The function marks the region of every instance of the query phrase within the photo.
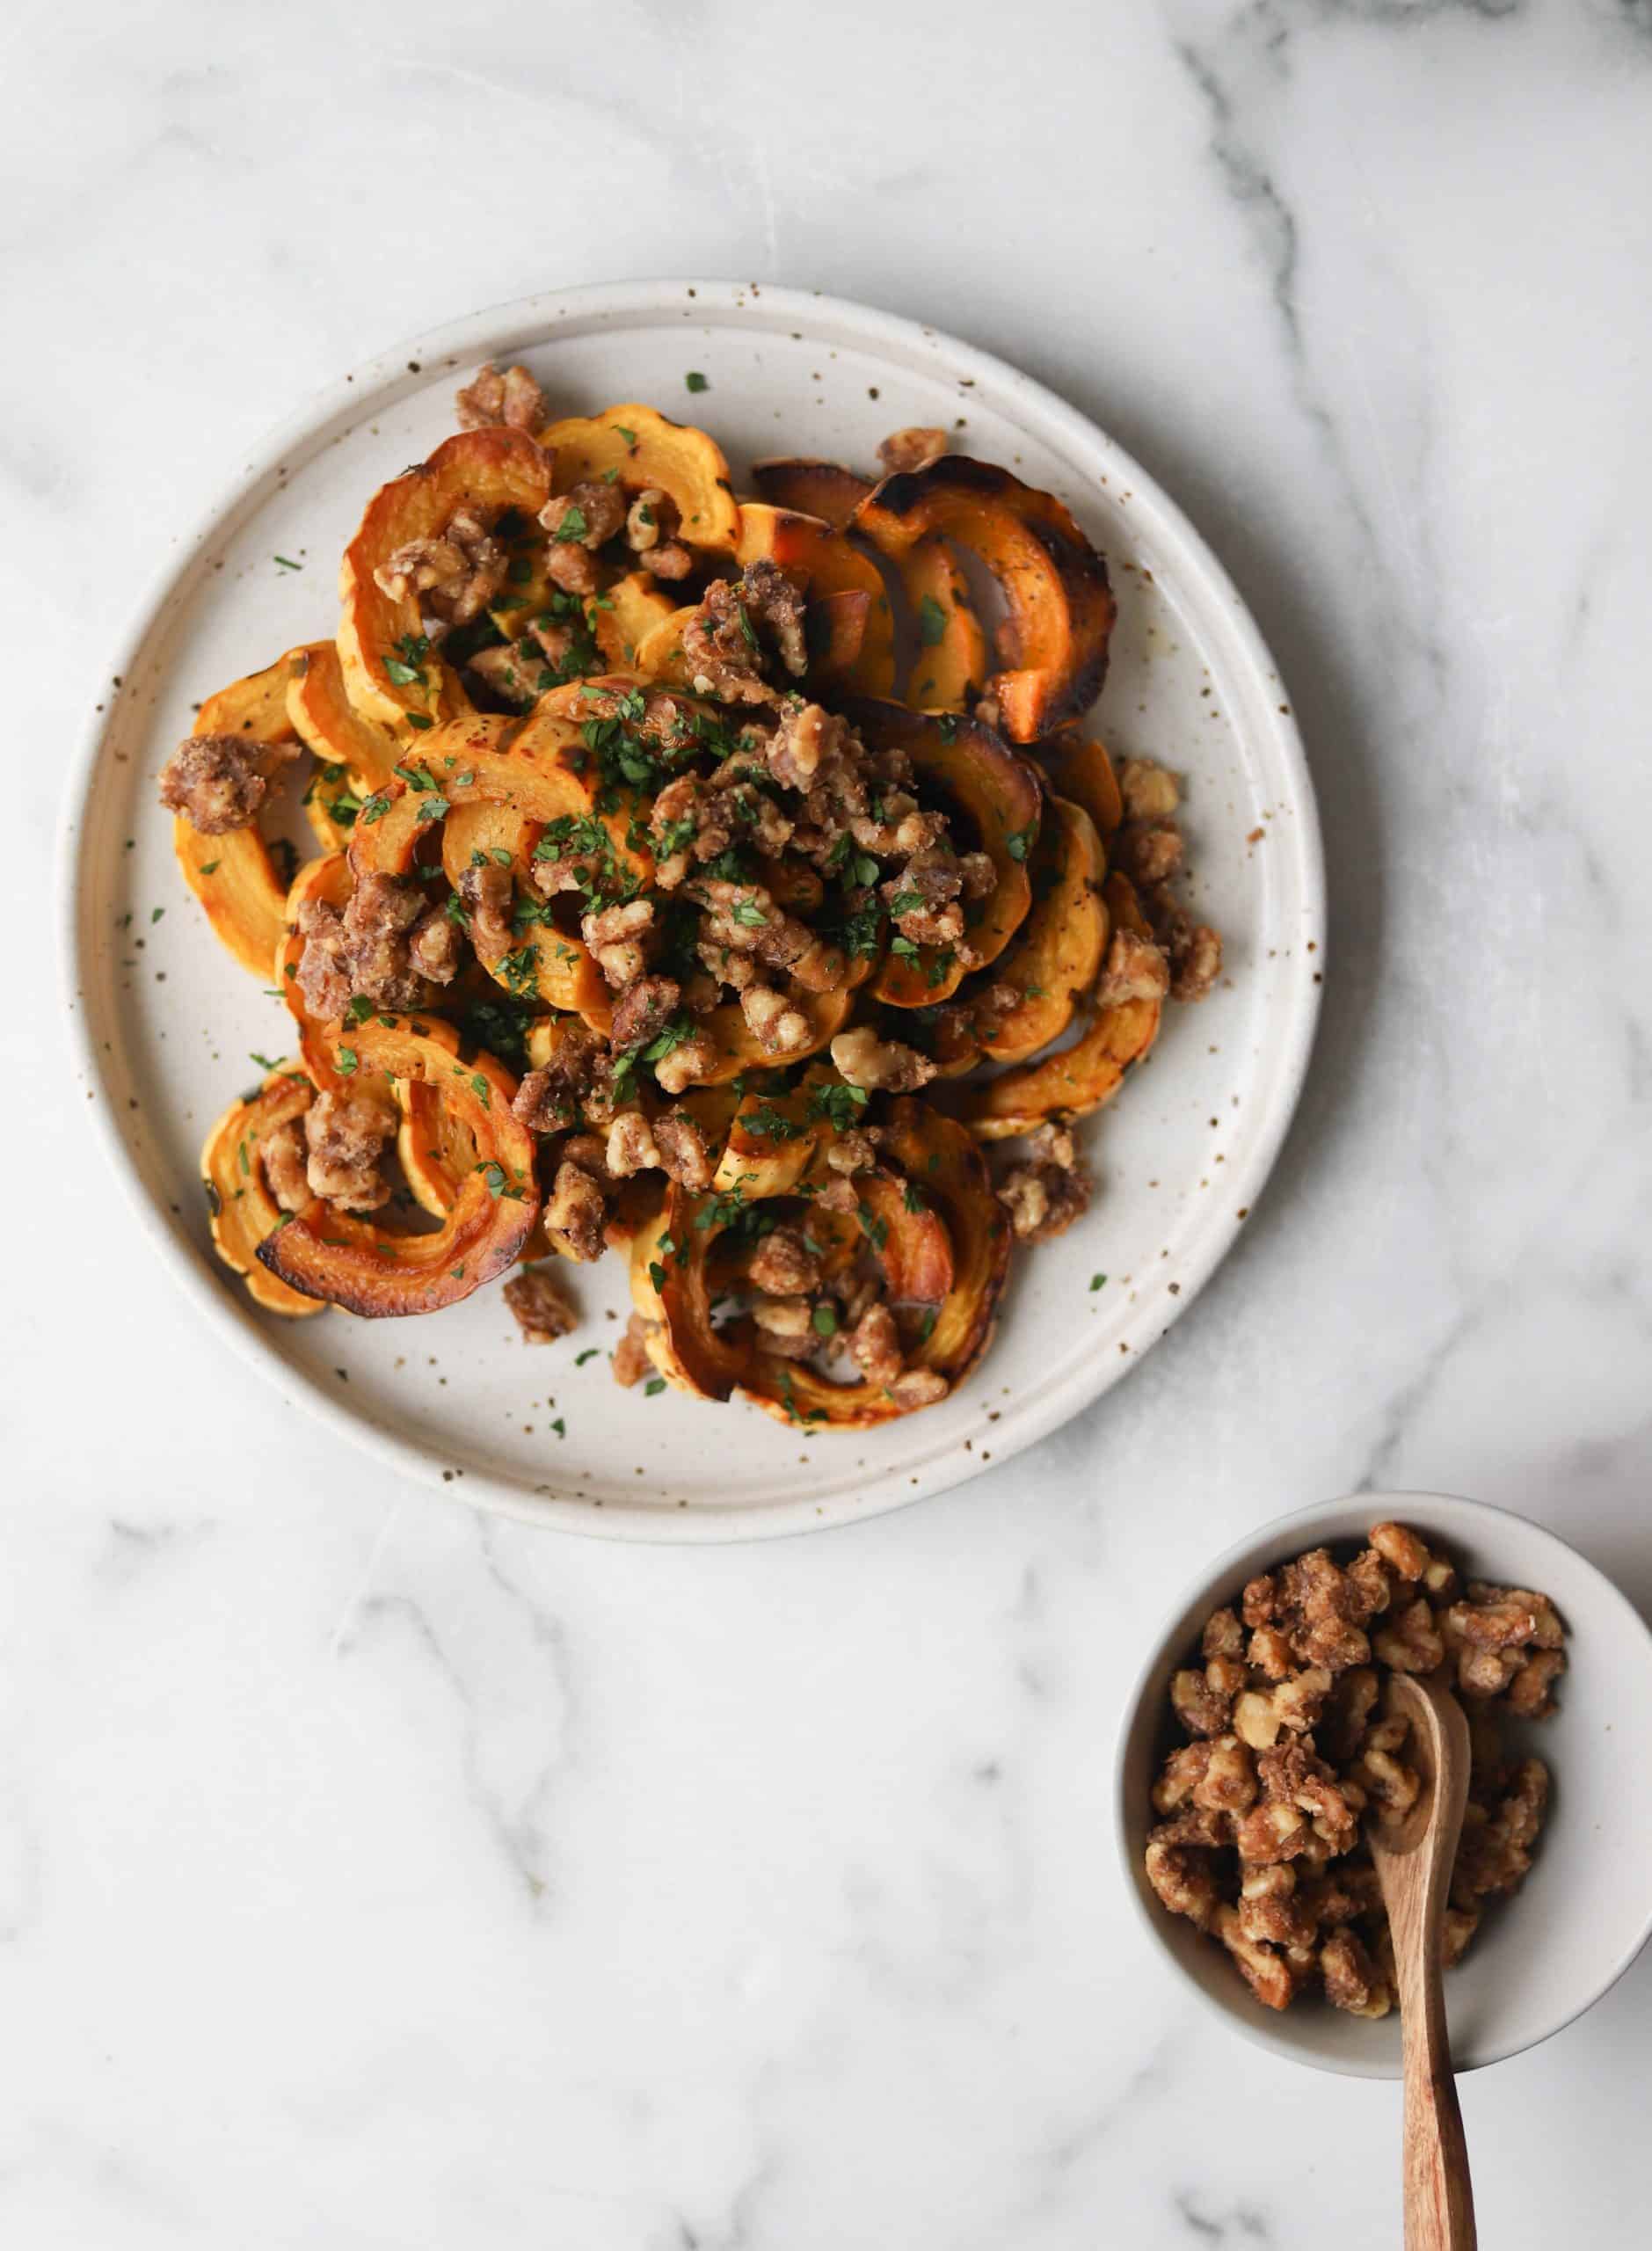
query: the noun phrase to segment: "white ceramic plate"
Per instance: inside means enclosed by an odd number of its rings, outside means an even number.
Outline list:
[[[1189,1304],[1245,1222],[1284,1136],[1306,1066],[1322,960],[1324,892],[1315,807],[1286,692],[1233,585],[1175,506],[1090,422],[1013,368],[951,338],[842,301],[748,286],[651,282],[583,288],[475,316],[349,375],[266,448],[176,557],[121,653],[82,751],[67,834],[66,936],[76,1060],[113,1162],[138,1203],[151,1248],[227,1340],[347,1437],[402,1469],[478,1502],[562,1527],[630,1538],[721,1539],[809,1529],[883,1510],[957,1482],[1035,1441],[1116,1382]],[[958,444],[1061,494],[1108,557],[1121,612],[1098,723],[1115,754],[1150,754],[1185,774],[1197,907],[1225,932],[1229,982],[1198,1009],[1171,1009],[1153,1057],[1089,1133],[1102,1191],[1086,1222],[1016,1264],[998,1339],[978,1374],[940,1407],[871,1434],[830,1438],[789,1431],[754,1410],[619,1391],[601,1355],[574,1365],[586,1343],[611,1345],[625,1308],[620,1260],[577,1277],[587,1322],[568,1344],[524,1348],[496,1290],[420,1322],[361,1322],[336,1313],[295,1323],[261,1315],[211,1255],[195,1161],[205,1127],[256,1074],[248,1054],[287,1052],[286,1013],[214,943],[175,869],[152,778],[200,698],[293,644],[334,630],[336,561],[371,492],[452,429],[455,382],[484,359],[526,358],[561,412],[637,398],[710,427],[739,473],[753,457],[794,450],[872,463],[878,438],[902,424],[957,425]]]
[[[1248,1578],[1319,1544],[1358,1544],[1375,1522],[1400,1520],[1443,1548],[1465,1574],[1546,1593],[1568,1629],[1568,1669],[1555,1687],[1556,1712],[1543,1722],[1503,1725],[1511,1747],[1541,1757],[1552,1773],[1552,1797],[1531,1872],[1513,1898],[1491,1902],[1470,1949],[1444,1981],[1453,2061],[1459,2072],[1495,2063],[1547,2039],[1600,1999],[1632,1963],[1652,1932],[1652,1877],[1647,1869],[1646,1839],[1652,1834],[1652,1764],[1647,1757],[1646,1715],[1652,1707],[1652,1634],[1628,1599],[1576,1549],[1531,1520],[1473,1500],[1434,1495],[1366,1493],[1279,1519],[1252,1534],[1211,1566],[1158,1636],[1126,1705],[1116,1746],[1115,1826],[1127,1883],[1152,1941],[1176,1965],[1204,2005],[1245,2036],[1277,2054],[1344,2075],[1394,2079],[1401,2074],[1401,2027],[1396,2014],[1367,2023],[1306,1995],[1279,2014],[1257,2005],[1219,1946],[1159,1905],[1142,1869],[1152,1782],[1175,1730],[1168,1720],[1168,1686],[1214,1608],[1234,1600]]]

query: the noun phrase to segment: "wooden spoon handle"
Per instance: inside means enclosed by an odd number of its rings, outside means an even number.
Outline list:
[[[1403,2101],[1404,2110],[1402,2167],[1405,2251],[1476,2251],[1477,2237],[1466,2139],[1436,1979],[1433,1983],[1432,2007],[1423,1991],[1402,1993]]]

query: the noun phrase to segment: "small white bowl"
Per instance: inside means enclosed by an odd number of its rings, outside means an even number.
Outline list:
[[[1652,1635],[1630,1602],[1596,1568],[1551,1533],[1520,1517],[1473,1500],[1420,1494],[1365,1494],[1279,1518],[1229,1550],[1190,1592],[1161,1634],[1137,1680],[1116,1743],[1116,1831],[1131,1890],[1153,1939],[1212,2009],[1236,2030],[1277,2054],[1340,2074],[1393,2079],[1401,2075],[1398,2014],[1371,2023],[1305,1994],[1284,2013],[1257,2004],[1220,1946],[1159,1905],[1142,1869],[1153,1781],[1165,1751],[1180,1737],[1168,1713],[1168,1679],[1195,1648],[1210,1612],[1237,1599],[1247,1579],[1319,1545],[1354,1542],[1385,1519],[1408,1524],[1445,1548],[1466,1576],[1523,1586],[1549,1595],[1567,1627],[1568,1667],[1557,1686],[1554,1716],[1510,1731],[1510,1739],[1543,1758],[1554,1788],[1532,1869],[1514,1898],[1493,1902],[1466,1957],[1445,1979],[1453,2059],[1459,2071],[1495,2063],[1542,2042],[1592,2006],[1627,1970],[1652,1934]]]

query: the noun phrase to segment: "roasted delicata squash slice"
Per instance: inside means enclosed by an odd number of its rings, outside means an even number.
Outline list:
[[[314,1088],[297,1062],[283,1061],[272,1067],[258,1090],[231,1104],[205,1138],[200,1166],[208,1204],[213,1245],[221,1259],[244,1279],[250,1296],[266,1310],[289,1317],[303,1317],[326,1310],[324,1301],[294,1289],[258,1263],[258,1246],[287,1219],[269,1186],[264,1169],[263,1147],[280,1128],[302,1118],[316,1096]]]
[[[889,476],[855,513],[850,526],[892,561],[933,534],[950,539],[975,555],[998,582],[1007,611],[998,636],[1002,668],[986,681],[986,693],[998,705],[1004,730],[1014,741],[1031,742],[1080,717],[1100,693],[1115,609],[1104,563],[1064,506],[1052,496],[1026,485],[1007,470],[961,455],[942,455],[916,470]]]
[[[844,535],[819,519],[756,501],[741,506],[736,557],[741,566],[766,557],[803,586],[811,600],[855,592],[868,596],[861,647],[842,684],[860,696],[886,696],[892,691],[895,675],[893,614],[881,574],[873,562],[853,545]]]
[[[637,651],[651,633],[672,618],[677,606],[672,597],[659,591],[656,582],[644,572],[633,571],[619,579],[598,599],[593,609],[593,635],[604,662],[614,671],[624,671],[635,663]]]
[[[996,1061],[1009,1064],[1034,1054],[1066,1032],[1076,1007],[1095,983],[1106,948],[1110,922],[1103,894],[1105,854],[1089,814],[1064,798],[1047,796],[1043,826],[1030,866],[1033,902],[1029,916],[997,966],[994,980],[1019,995],[1013,1009],[983,1013],[980,1048]]]
[[[426,462],[388,483],[373,499],[344,557],[340,577],[341,616],[337,645],[346,696],[363,714],[410,742],[417,727],[455,716],[452,674],[443,667],[426,636],[418,598],[410,590],[397,601],[381,588],[375,574],[405,548],[442,536],[458,513],[466,511],[490,527],[511,511],[531,523],[550,496],[549,459],[525,433],[504,426],[464,431],[440,443]]]
[[[630,1248],[630,1271],[633,1303],[645,1319],[659,1325],[647,1343],[651,1359],[670,1384],[699,1397],[721,1400],[730,1397],[752,1358],[751,1323],[743,1320],[719,1326],[713,1321],[710,1264],[718,1239],[747,1208],[731,1198],[698,1197],[673,1183],[657,1221],[637,1231]]]
[[[1094,1008],[1088,1026],[1074,1045],[1047,1059],[1008,1072],[976,1091],[969,1099],[966,1114],[972,1131],[984,1140],[1022,1135],[1053,1118],[1082,1116],[1102,1106],[1117,1093],[1130,1067],[1150,1051],[1159,1030],[1163,1004],[1160,1000],[1135,999]],[[1112,927],[1146,938],[1152,935],[1132,885],[1117,872],[1108,877],[1103,892]]]
[[[1025,919],[1032,900],[1027,863],[1038,834],[1043,792],[1035,769],[990,729],[973,720],[915,713],[897,703],[858,701],[845,707],[854,725],[873,750],[904,749],[911,759],[927,803],[938,799],[957,820],[954,833],[959,850],[979,849],[993,859],[996,888],[967,921],[966,942],[978,968],[996,961]],[[970,966],[953,948],[907,948],[891,941],[891,950],[871,980],[869,992],[889,1007],[922,1008],[944,1001],[956,992]]]
[[[1108,752],[1101,741],[1069,732],[1040,742],[1037,760],[1053,790],[1086,811],[1106,848],[1122,824],[1124,814],[1122,793]]]
[[[978,1363],[991,1340],[1011,1251],[1009,1220],[993,1191],[984,1159],[965,1129],[922,1102],[903,1097],[892,1104],[884,1133],[884,1151],[928,1206],[941,1214],[948,1231],[953,1258],[952,1285],[912,1361],[943,1377],[954,1387]]]
[[[555,1009],[577,1013],[605,1037],[612,1021],[612,994],[578,930],[578,910],[585,902],[576,894],[566,900],[564,922],[545,919],[559,903],[541,901],[530,885],[534,853],[546,826],[503,804],[480,801],[453,807],[442,820],[441,856],[443,870],[453,890],[460,894],[469,871],[485,863],[511,870],[513,890],[513,928],[506,943],[475,918],[468,918],[467,931],[479,963],[498,984],[517,999],[537,999]]]
[[[989,670],[986,640],[963,572],[944,540],[934,536],[921,539],[891,560],[899,579],[917,645],[905,695],[905,701],[924,710],[963,711],[980,695]]]
[[[174,850],[184,878],[202,907],[217,937],[245,968],[264,980],[283,931],[287,880],[255,822],[218,834],[202,834],[180,812],[173,820]],[[305,653],[302,649],[287,652],[271,666],[219,691],[200,705],[192,730],[196,736],[229,735],[261,745],[296,744],[297,737],[287,716],[287,696],[293,662]]]
[[[389,782],[402,751],[397,734],[358,709],[349,699],[336,643],[323,643],[292,652],[285,704],[290,725],[323,768],[338,768],[363,796]]]
[[[368,1318],[426,1313],[460,1300],[515,1263],[539,1213],[534,1140],[510,1113],[516,1082],[485,1052],[463,1063],[421,1020],[373,1018],[349,1031],[348,1044],[362,1070],[427,1086],[473,1139],[478,1156],[439,1229],[420,1235],[394,1233],[372,1221],[344,1216],[317,1200],[260,1241],[256,1254],[265,1268],[291,1287]]]
[[[873,489],[873,482],[840,463],[814,457],[772,457],[753,464],[752,477],[762,501],[782,510],[814,517],[842,531]]]
[[[663,492],[673,504],[679,521],[674,535],[693,550],[723,553],[735,547],[739,516],[726,459],[709,434],[697,427],[674,423],[651,407],[634,403],[610,406],[596,416],[566,418],[551,422],[538,433],[538,443],[552,456],[554,491],[565,493],[579,483],[609,477],[633,495],[653,488]]]

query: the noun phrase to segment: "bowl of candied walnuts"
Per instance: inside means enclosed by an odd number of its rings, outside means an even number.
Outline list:
[[[1652,1767],[1639,1734],[1652,1703],[1652,1634],[1627,1598],[1576,1551],[1532,1521],[1461,1497],[1366,1494],[1277,1519],[1223,1556],[1177,1611],[1146,1660],[1127,1707],[1118,1741],[1115,1813],[1127,1880],[1153,1938],[1210,2005],[1259,2043],[1319,2067],[1365,2077],[1399,2077],[1401,2051],[1390,1936],[1368,1844],[1373,1826],[1401,1817],[1422,1788],[1405,1721],[1389,1711],[1389,1683],[1399,1672],[1438,1679],[1456,1693],[1468,1715],[1474,1754],[1468,1802],[1445,1917],[1446,1999],[1456,2065],[1471,2069],[1532,2047],[1583,2012],[1613,1984],[1652,1934]]]

